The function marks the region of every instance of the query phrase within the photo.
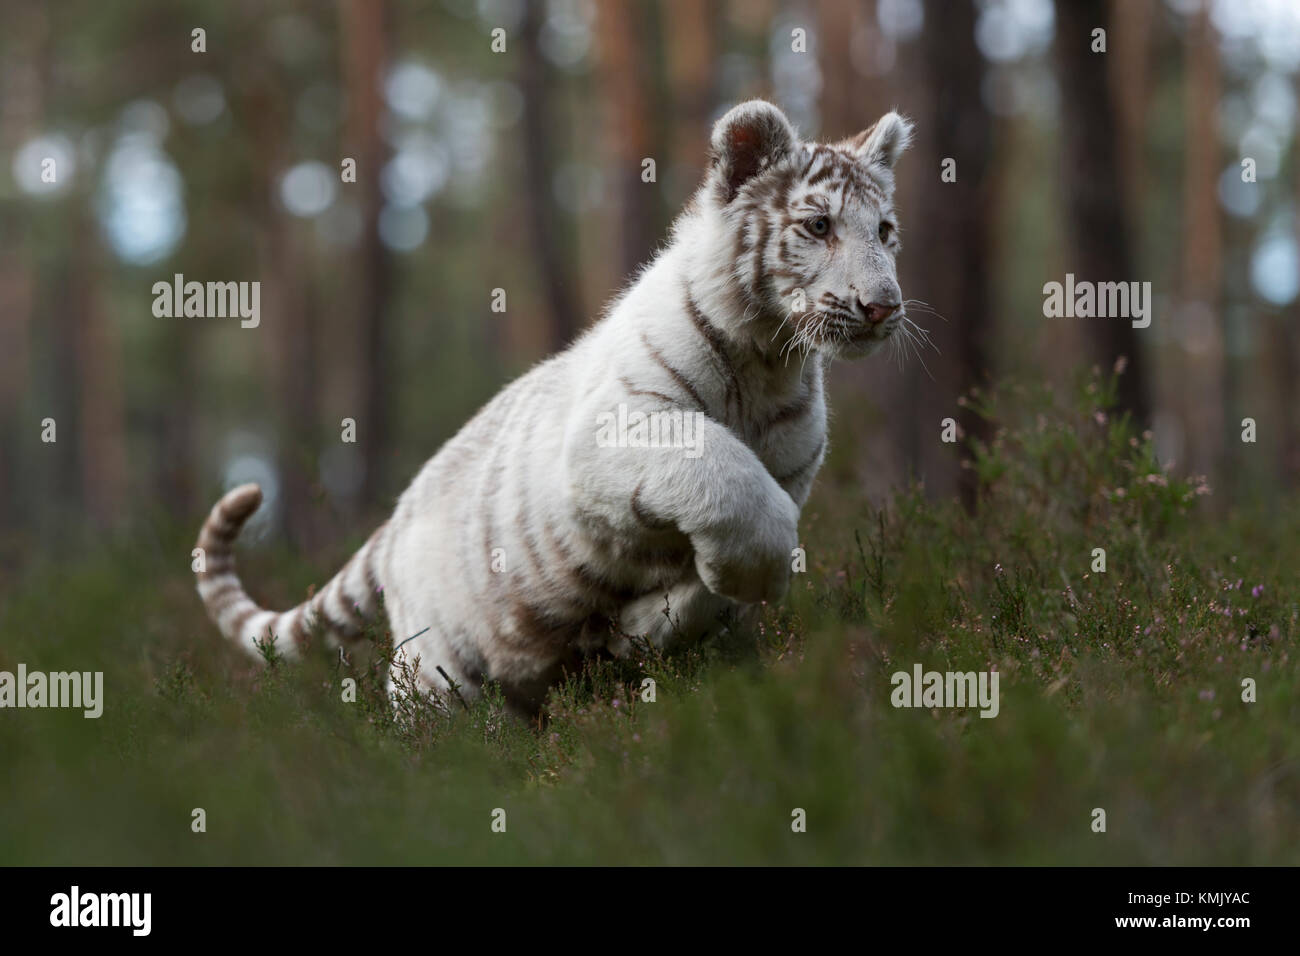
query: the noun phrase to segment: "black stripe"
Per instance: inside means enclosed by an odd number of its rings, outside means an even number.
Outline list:
[[[778,426],[799,418],[806,414],[812,407],[813,390],[809,389],[799,398],[780,409],[764,424],[764,430]]]
[[[647,334],[642,330],[641,339],[653,359],[665,370],[678,386],[684,390],[701,410],[706,409],[706,405],[695,388],[685,376],[670,364],[666,360],[660,350],[650,342]]]
[[[354,606],[354,602],[350,598],[345,591],[346,571],[346,565],[344,570],[339,573],[341,577],[337,591],[339,604],[348,618],[348,622],[354,630],[361,631],[367,621]]]
[[[696,329],[707,342],[721,367],[728,398],[734,394],[736,405],[737,415],[743,417],[743,396],[740,389],[739,379],[727,350],[724,335],[706,318],[687,287],[685,291],[685,302],[687,313]]]
[[[251,606],[239,612],[231,622],[229,626],[231,636],[235,639],[239,638],[243,628],[250,618],[259,613],[259,609],[255,606]]]
[[[833,162],[828,161],[824,166],[811,176],[805,180],[805,184],[810,187],[815,186],[837,173],[837,165]]]
[[[242,591],[238,580],[232,577],[229,581],[223,583],[214,589],[205,599],[208,604],[212,605],[217,603],[227,596],[233,593],[238,594]]]
[[[813,454],[804,463],[794,470],[786,475],[776,479],[778,484],[784,485],[796,478],[815,465],[823,453],[826,443],[824,436]]]
[[[608,580],[584,561],[578,561],[572,551],[559,537],[550,523],[546,522],[543,527],[544,544],[553,551],[557,559],[557,565],[576,589],[594,593],[597,604],[617,606],[637,596],[635,590]]]
[[[620,376],[620,383],[630,395],[652,397],[673,405],[678,404],[674,399],[660,392],[652,390],[638,388],[625,376]]]

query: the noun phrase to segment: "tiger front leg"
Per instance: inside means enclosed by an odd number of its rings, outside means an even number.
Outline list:
[[[675,448],[608,448],[587,440],[587,433],[576,428],[568,450],[570,488],[579,510],[597,513],[633,534],[651,529],[675,528],[690,538],[697,575],[710,592],[744,604],[779,600],[788,588],[793,550],[797,547],[799,506],[769,473],[755,453],[724,426],[703,415],[695,454],[685,454]]]
[[[734,498],[735,509],[728,509],[707,525],[689,536],[695,551],[695,567],[703,583],[714,593],[744,604],[778,601],[786,594],[791,573],[792,554],[797,546],[799,508],[785,491],[769,479],[771,488],[750,488],[751,498]]]
[[[695,553],[695,568],[702,582],[713,593],[744,604],[780,601],[786,591],[790,580],[792,553],[798,544],[799,504],[778,484],[752,450],[724,426],[710,427],[699,458],[675,463],[659,490],[663,499],[683,501],[686,505],[678,516],[678,526],[688,535]]]

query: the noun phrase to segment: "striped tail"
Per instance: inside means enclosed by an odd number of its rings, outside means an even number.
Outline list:
[[[357,636],[367,620],[378,611],[379,590],[374,573],[374,549],[385,526],[381,526],[328,584],[307,601],[286,612],[267,611],[258,606],[245,591],[236,573],[232,545],[244,523],[262,503],[262,493],[256,484],[244,484],[225,494],[213,508],[199,534],[196,546],[203,550],[203,570],[196,572],[197,588],[209,615],[224,636],[252,654],[260,656],[257,644],[273,639],[276,651],[284,657],[295,657],[316,621],[330,634],[338,639]]]

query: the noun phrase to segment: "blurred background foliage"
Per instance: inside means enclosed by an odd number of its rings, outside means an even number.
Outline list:
[[[572,339],[665,238],[669,222],[703,176],[710,123],[736,100],[763,95],[782,105],[807,138],[842,138],[894,106],[917,120],[918,142],[899,168],[903,294],[926,301],[937,315],[917,313],[938,347],[898,368],[882,357],[837,367],[831,381],[835,446],[826,483],[878,500],[915,477],[933,498],[976,493],[968,448],[940,442],[941,419],[956,417],[966,438],[993,438],[968,395],[1010,374],[1064,389],[1080,367],[1126,365],[1117,400],[1152,437],[1160,464],[1210,479],[1209,513],[1277,501],[1300,477],[1300,261],[1295,140],[1300,7],[1287,0],[610,0],[170,0],[0,0],[0,573],[144,520],[197,524],[222,485],[257,479],[269,497],[251,532],[305,549],[336,545],[387,509],[424,460],[507,380]],[[1153,283],[1152,325],[1136,331],[1123,319],[1044,319],[1043,284],[1076,278]],[[151,287],[180,273],[188,280],[261,282],[261,325],[248,330],[231,318],[156,318]],[[1258,444],[1240,441],[1242,417],[1258,421]],[[357,444],[340,441],[342,419],[357,421]],[[57,443],[41,443],[44,418],[56,419]],[[357,161],[357,182],[341,181],[344,159]],[[492,312],[493,289],[506,290],[506,312]],[[940,180],[945,158],[956,160],[956,182]],[[642,182],[643,159],[655,159],[656,182]],[[1092,52],[1095,28],[1106,30],[1106,53]],[[41,180],[45,158],[55,159],[56,182]],[[493,53],[492,30],[505,30],[506,50]],[[205,30],[206,52],[192,50],[193,29]],[[1253,160],[1258,181],[1242,181],[1244,158]]]

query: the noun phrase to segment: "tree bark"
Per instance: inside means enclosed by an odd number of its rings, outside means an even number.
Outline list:
[[[642,180],[642,162],[648,158],[656,162],[656,180],[669,158],[661,152],[655,156],[651,126],[650,91],[646,88],[652,69],[646,50],[648,19],[642,0],[623,0],[598,6],[596,16],[602,96],[607,134],[605,148],[614,180],[616,201],[613,206],[611,221],[618,234],[617,272],[626,276],[647,260],[657,238],[655,209],[659,186]]]
[[[72,298],[77,334],[75,359],[80,386],[78,432],[81,472],[81,492],[90,525],[101,530],[120,525],[127,512],[127,460],[120,328],[106,312],[101,296],[103,277],[95,228],[86,215],[74,241],[73,253],[75,264]]]
[[[712,114],[717,106],[718,19],[719,7],[708,0],[671,0],[664,9],[664,18],[674,27],[666,36],[665,49],[674,108],[674,162],[678,168],[696,170],[695,184],[702,180],[707,166]]]
[[[253,334],[266,336],[268,347],[263,351],[269,394],[274,397],[276,413],[274,423],[279,439],[276,457],[281,485],[279,498],[287,534],[297,547],[307,551],[320,544],[320,527],[315,508],[319,429],[318,382],[315,324],[307,304],[308,277],[298,224],[272,199],[279,187],[279,177],[291,163],[284,98],[279,95],[278,81],[270,65],[261,61],[248,68],[259,71],[247,108],[257,119],[259,189],[268,202],[262,212],[265,244],[261,254],[268,280],[262,283],[261,322]],[[359,437],[365,427],[364,415],[358,418]]]
[[[549,351],[558,350],[574,338],[581,326],[581,305],[575,272],[569,264],[570,237],[554,193],[555,161],[551,144],[557,137],[557,124],[552,111],[553,81],[552,72],[541,51],[540,38],[545,12],[542,0],[525,0],[525,14],[520,30],[520,86],[524,97],[522,150],[524,155],[528,223],[541,285],[548,306]]]
[[[821,139],[834,140],[854,135],[874,121],[875,117],[863,113],[860,85],[855,80],[852,62],[851,45],[857,11],[856,5],[839,0],[818,0],[816,5],[819,39],[817,51],[823,76],[820,110],[821,114]]]
[[[0,534],[30,524],[31,517],[20,504],[27,492],[29,471],[21,461],[18,449],[36,446],[40,416],[23,415],[31,377],[33,319],[36,307],[35,263],[22,215],[34,215],[23,200],[16,197],[0,200]],[[37,3],[15,4],[6,23],[9,39],[0,90],[0,142],[19,144],[39,128],[44,116],[49,66],[49,13]]]
[[[926,9],[928,27],[921,36],[921,59],[927,76],[928,114],[924,120],[928,142],[920,174],[924,187],[915,217],[923,234],[919,248],[924,248],[924,297],[949,321],[931,329],[944,356],[928,353],[924,358],[939,379],[939,388],[915,365],[909,370],[912,404],[924,413],[918,425],[930,471],[958,467],[947,455],[940,456],[935,439],[942,417],[956,417],[968,437],[989,438],[987,421],[956,406],[956,397],[986,383],[990,375],[992,327],[990,277],[993,267],[993,204],[996,188],[991,159],[993,144],[991,120],[981,100],[985,62],[974,40],[975,7],[969,0],[941,5],[931,0]],[[978,491],[973,470],[958,469],[956,482],[964,505],[973,509]],[[955,160],[955,182],[943,182],[941,175],[943,161]]]
[[[1293,490],[1300,487],[1300,390],[1297,386],[1297,380],[1300,376],[1300,298],[1279,312],[1273,322],[1272,350],[1276,374],[1279,415],[1278,429],[1277,474],[1284,489]],[[1295,195],[1300,195],[1300,162],[1292,157]],[[1293,227],[1300,236],[1300,209],[1298,209]],[[1296,94],[1300,97],[1300,75],[1294,81]],[[1295,266],[1300,271],[1300,261]]]
[[[384,110],[380,89],[388,57],[388,4],[382,0],[340,0],[340,28],[343,46],[343,70],[348,106],[346,121],[346,155],[355,158],[363,224],[357,267],[357,320],[361,349],[361,407],[357,420],[357,442],[365,467],[360,496],[370,505],[378,505],[387,483],[391,443],[392,375],[390,313],[391,258],[379,235],[379,218],[383,203],[379,176],[388,154],[380,131]]]
[[[1183,389],[1190,399],[1185,421],[1198,423],[1198,429],[1188,429],[1189,465],[1198,472],[1222,474],[1225,484],[1232,480],[1232,470],[1225,468],[1225,424],[1227,413],[1235,398],[1230,388],[1232,372],[1226,346],[1226,316],[1220,296],[1222,276],[1222,226],[1217,195],[1217,182],[1220,169],[1218,115],[1220,92],[1218,38],[1210,22],[1208,6],[1203,4],[1192,20],[1186,35],[1185,143],[1182,304],[1201,332],[1181,339],[1194,348],[1187,354],[1185,382],[1196,387]]]
[[[1061,90],[1063,164],[1062,177],[1075,282],[1127,282],[1137,280],[1122,172],[1120,129],[1105,54],[1092,52],[1092,30],[1101,27],[1113,34],[1105,0],[1063,0],[1057,3],[1056,57]],[[1090,338],[1096,359],[1107,372],[1122,355],[1129,365],[1119,384],[1119,410],[1129,412],[1140,428],[1151,422],[1147,359],[1131,321],[1118,317],[1082,320],[1095,324]]]
[[[1109,0],[1111,20],[1117,27],[1110,35],[1114,51],[1110,54],[1113,89],[1125,91],[1117,100],[1125,194],[1131,209],[1137,209],[1145,193],[1145,156],[1147,115],[1150,90],[1150,61],[1152,31],[1157,5],[1151,2],[1124,0]]]

